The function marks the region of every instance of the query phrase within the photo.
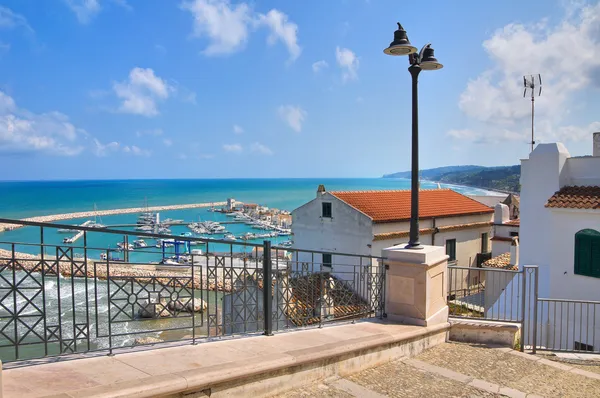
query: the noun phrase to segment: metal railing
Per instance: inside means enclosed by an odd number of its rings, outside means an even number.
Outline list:
[[[252,333],[271,334],[275,331],[321,326],[325,323],[384,316],[385,270],[380,257],[306,250],[273,246],[269,240],[261,244],[141,232],[0,219],[0,223],[26,224],[18,233],[37,237],[36,242],[0,242],[0,358],[4,363],[79,353],[98,351],[114,353],[122,347],[184,341],[194,343],[201,339]],[[79,240],[71,244],[64,243],[56,231],[60,228],[83,232]],[[127,242],[133,242],[136,236],[149,242],[160,239],[167,240],[159,249],[151,245],[130,250]],[[120,251],[106,248],[105,242],[124,242]]]
[[[533,344],[537,324],[533,321],[537,315],[536,301],[538,288],[538,268],[534,266],[526,266],[519,270],[513,270],[490,268],[480,268],[449,266],[448,291],[447,301],[449,308],[449,317],[475,319],[490,321],[512,322],[521,324],[520,347],[522,351],[525,346]]]
[[[536,340],[532,351],[541,350],[576,352],[600,353],[600,301],[590,301],[542,298],[538,298],[536,320],[537,327]]]

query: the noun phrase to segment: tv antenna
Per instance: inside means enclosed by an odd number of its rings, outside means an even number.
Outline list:
[[[533,151],[535,143],[534,136],[534,104],[536,95],[541,97],[542,87],[541,74],[535,75],[528,75],[523,76],[524,88],[524,99],[529,92],[531,96],[531,108],[532,106],[531,115],[531,151]]]

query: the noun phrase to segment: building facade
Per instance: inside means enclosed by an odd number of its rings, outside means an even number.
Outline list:
[[[292,212],[293,220],[292,230],[294,237],[294,247],[333,253],[337,252],[368,256],[381,256],[382,249],[392,246],[405,244],[408,240],[410,223],[410,191],[360,191],[328,192],[321,185],[315,198]],[[478,253],[490,250],[490,244],[493,209],[473,199],[448,189],[422,190],[420,194],[420,224],[421,244],[445,246],[451,261],[455,261],[458,265],[468,267],[475,265]],[[332,268],[333,273],[343,269],[344,264],[336,264],[336,256],[325,254],[321,261]]]

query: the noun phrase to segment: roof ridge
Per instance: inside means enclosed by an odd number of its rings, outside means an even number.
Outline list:
[[[412,189],[399,189],[395,190],[359,190],[337,191],[329,191],[330,194],[343,193],[385,193],[406,192],[410,192]],[[455,192],[464,196],[466,196],[449,188],[432,188],[430,189],[419,189],[420,192],[427,191],[450,191]]]

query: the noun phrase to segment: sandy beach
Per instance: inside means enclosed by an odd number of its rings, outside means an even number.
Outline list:
[[[198,208],[213,207],[211,206],[220,207],[226,205],[226,202],[213,202],[211,203],[202,203],[190,204],[172,205],[145,207],[141,207],[93,211],[67,213],[33,217],[21,219],[21,221],[44,222],[50,222],[80,218],[84,218],[98,216],[103,216],[134,213],[139,213],[149,211],[153,212],[160,211],[176,210]],[[14,224],[6,224],[0,223],[0,232],[7,230],[10,230],[22,227],[24,225]]]

